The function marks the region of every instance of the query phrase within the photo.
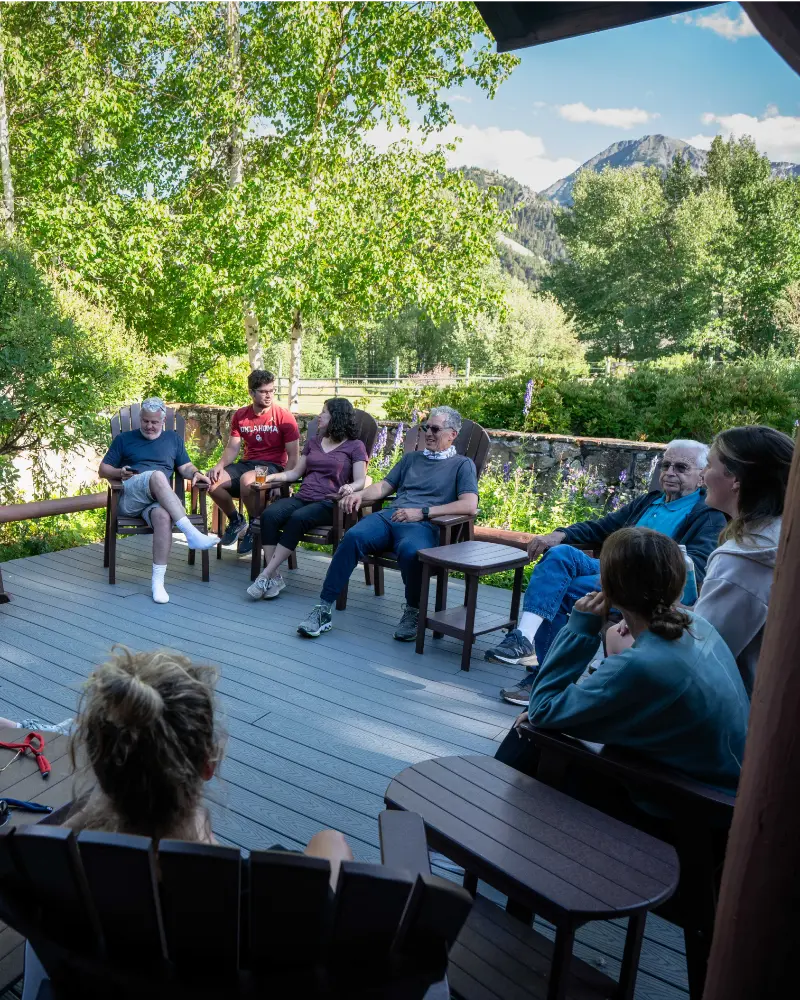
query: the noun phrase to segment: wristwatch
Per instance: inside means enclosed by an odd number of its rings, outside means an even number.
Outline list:
[[[423,507],[422,510],[422,517],[424,521],[428,521],[429,519],[429,507]]]

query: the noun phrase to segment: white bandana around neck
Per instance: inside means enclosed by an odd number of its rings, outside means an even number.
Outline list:
[[[426,458],[433,460],[439,460],[439,461],[455,457],[457,453],[455,446],[451,445],[448,449],[438,452],[427,449],[424,449],[423,453]]]

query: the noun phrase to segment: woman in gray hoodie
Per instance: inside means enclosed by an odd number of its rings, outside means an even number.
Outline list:
[[[762,640],[778,547],[785,496],[793,453],[793,441],[786,435],[767,426],[754,425],[729,429],[719,434],[713,442],[704,476],[707,491],[705,501],[708,506],[721,511],[732,518],[720,536],[721,545],[710,555],[700,597],[693,609],[695,614],[709,621],[724,639],[736,659],[747,693],[751,696]]]

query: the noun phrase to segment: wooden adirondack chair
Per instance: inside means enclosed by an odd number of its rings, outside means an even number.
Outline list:
[[[475,464],[478,477],[483,473],[490,451],[491,443],[487,430],[471,420],[464,420],[454,444],[458,454],[471,458]],[[444,545],[472,539],[475,517],[466,515],[447,515],[431,518],[431,522],[440,528],[439,544]],[[373,573],[375,596],[384,595],[384,568],[397,568],[397,559],[392,551],[364,557],[365,574]],[[425,449],[424,433],[418,424],[408,429],[404,442],[404,454]],[[436,609],[441,611],[444,607],[446,580],[445,572],[437,572]],[[381,509],[386,500],[378,500],[362,506],[359,512],[359,518]],[[347,591],[345,587],[337,602],[337,609],[342,610],[346,607]]]
[[[346,521],[351,524],[351,518],[346,519],[339,507],[338,503],[334,503],[334,525],[316,528],[303,536],[302,541],[318,545],[331,545],[334,553],[347,526]],[[364,410],[354,409],[358,438],[364,445],[368,456],[371,455],[378,433],[378,425],[373,416]],[[260,524],[257,520],[253,526],[254,541],[251,564],[251,579],[254,581],[263,567],[260,536]],[[308,425],[306,439],[311,440],[317,436],[318,417],[315,417]],[[289,557],[289,569],[297,569],[296,553]],[[289,484],[282,489],[282,495],[291,496],[291,488]],[[258,488],[265,501],[269,491]]]
[[[565,782],[569,765],[610,778],[662,808],[669,816],[670,835],[658,835],[674,844],[680,863],[680,879],[676,895],[653,912],[683,928],[691,1000],[701,1000],[713,932],[728,830],[732,820],[735,796],[713,789],[677,772],[645,761],[619,749],[584,742],[554,731],[540,729],[527,723],[518,728],[521,737],[533,741],[541,753],[536,775],[539,780],[568,792]]]
[[[65,827],[37,824],[0,832],[0,917],[27,938],[49,977],[37,999],[208,1000],[269,997],[338,1000],[418,1000],[449,996],[445,982],[448,951],[470,912],[472,901],[467,891],[445,880],[418,873],[409,862],[410,845],[426,854],[424,826],[418,814],[383,813],[379,819],[384,865],[344,862],[334,895],[329,888],[329,861],[283,851],[254,851],[245,859],[237,848],[164,840],[157,845],[146,837],[71,830]]]
[[[152,529],[143,518],[119,515],[118,507],[123,491],[122,480],[109,480],[104,547],[104,565],[109,571],[109,584],[115,584],[116,559],[116,535],[152,534]],[[122,409],[110,420],[112,440],[123,431],[140,429],[140,403]],[[207,533],[207,487],[199,485],[192,491],[190,520],[202,533]],[[185,440],[185,421],[182,415],[168,406],[165,417],[165,429],[177,432]],[[175,474],[172,478],[173,488],[180,502],[185,506],[185,482],[181,476]],[[209,582],[209,559],[207,550],[201,553],[202,581]],[[195,550],[189,549],[188,554],[188,565],[195,565]]]

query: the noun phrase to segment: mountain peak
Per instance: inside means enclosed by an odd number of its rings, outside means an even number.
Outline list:
[[[688,160],[693,170],[700,171],[705,164],[707,153],[682,140],[653,133],[639,138],[622,140],[614,143],[584,163],[576,171],[542,191],[541,195],[561,205],[570,205],[572,201],[572,192],[578,173],[587,169],[598,173],[606,167],[616,168],[653,166],[666,171],[677,154]]]
[[[573,187],[579,173],[587,169],[598,173],[606,167],[618,168],[654,166],[663,171],[668,169],[677,154],[687,160],[693,171],[699,172],[704,168],[708,155],[706,151],[693,146],[684,140],[653,133],[637,139],[622,140],[611,145],[584,163],[576,171],[542,191],[540,195],[562,206],[571,205]],[[800,176],[800,166],[786,163],[772,163],[773,174],[780,177]]]

